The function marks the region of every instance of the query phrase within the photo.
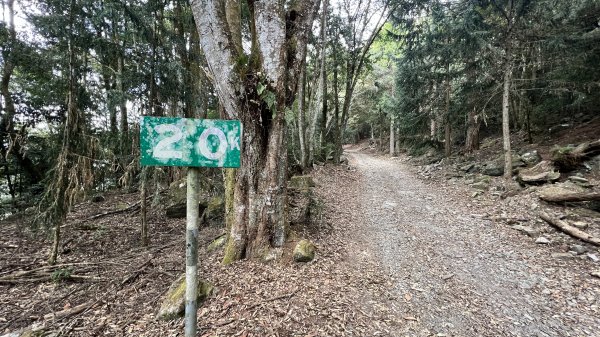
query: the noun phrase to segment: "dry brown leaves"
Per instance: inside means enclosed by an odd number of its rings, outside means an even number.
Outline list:
[[[110,215],[97,220],[90,220],[90,216],[135,204],[138,195],[110,195],[105,202],[98,204],[81,204],[76,207],[64,229],[63,248],[58,267],[47,267],[45,263],[49,243],[44,236],[29,234],[23,222],[0,226],[0,233],[5,239],[0,246],[0,277],[41,268],[53,280],[27,281],[10,284],[0,284],[0,335],[36,324],[61,336],[183,336],[183,321],[162,322],[154,319],[161,296],[184,269],[184,220],[169,220],[153,211],[150,217],[151,246],[146,248],[140,247],[138,217],[132,212]],[[275,262],[241,261],[229,266],[220,265],[221,252],[210,254],[200,249],[200,276],[216,286],[214,294],[198,311],[199,336],[345,336],[388,335],[398,320],[385,303],[389,295],[386,289],[390,282],[371,258],[361,250],[360,244],[352,241],[356,215],[342,203],[335,203],[343,198],[356,198],[357,173],[340,167],[328,167],[317,170],[315,177],[318,185],[316,193],[326,204],[318,221],[304,228],[294,228],[298,236],[312,239],[318,248],[316,261],[306,264],[295,264],[287,257]],[[201,244],[204,248],[222,229],[204,228],[201,234]],[[327,186],[334,181],[344,181],[344,190],[333,190]],[[70,280],[67,275],[80,275],[90,279]],[[54,313],[70,313],[64,317]]]

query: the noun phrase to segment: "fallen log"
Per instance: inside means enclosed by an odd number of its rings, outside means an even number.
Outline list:
[[[543,193],[540,195],[540,199],[550,202],[573,202],[596,201],[600,201],[600,193],[596,192],[565,192],[561,193]]]
[[[557,228],[567,234],[571,236],[581,240],[592,244],[600,247],[600,238],[597,238],[585,232],[580,230],[575,227],[570,225],[566,222],[559,219],[554,218],[550,217],[547,213],[540,212],[540,217],[551,225]]]
[[[589,143],[583,143],[575,147],[557,147],[552,150],[552,159],[554,163],[559,169],[562,172],[568,172],[578,168],[585,160],[594,156],[600,154],[600,140]]]

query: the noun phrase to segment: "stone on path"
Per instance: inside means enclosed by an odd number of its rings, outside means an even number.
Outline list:
[[[540,237],[536,239],[535,243],[538,244],[549,244],[550,242],[550,240],[544,237]]]
[[[530,237],[535,237],[540,234],[539,233],[538,231],[530,227],[521,225],[515,225],[511,227],[516,230],[517,230],[526,234]]]
[[[570,259],[574,257],[574,255],[570,253],[553,253],[550,255],[554,258],[559,259]]]
[[[588,228],[589,224],[589,223],[582,221],[576,221],[572,223],[573,226],[581,230],[584,230]]]
[[[580,245],[579,245],[575,244],[577,245],[573,245],[570,247],[570,251],[574,252],[578,255],[581,255],[587,252],[588,251],[587,247]]]

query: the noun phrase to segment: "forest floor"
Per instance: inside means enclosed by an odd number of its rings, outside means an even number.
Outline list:
[[[346,148],[351,163],[347,166],[318,166],[313,173],[316,194],[324,207],[309,227],[297,228],[283,258],[273,262],[241,261],[230,266],[221,266],[222,251],[208,252],[206,246],[223,232],[221,228],[203,227],[200,236],[200,275],[215,286],[214,293],[198,310],[200,336],[600,336],[600,279],[590,274],[599,270],[597,247],[583,244],[554,230],[536,217],[540,208],[554,215],[567,212],[562,206],[547,205],[537,200],[535,188],[504,198],[490,190],[474,197],[472,188],[460,178],[448,178],[442,170],[434,174],[412,164],[406,156],[391,158],[361,151],[360,147]],[[59,266],[47,267],[48,237],[27,231],[27,219],[15,218],[0,225],[0,280],[15,275],[15,281],[0,283],[0,336],[19,336],[18,330],[28,327],[46,331],[46,336],[183,336],[183,320],[166,322],[155,319],[161,297],[184,269],[184,219],[166,219],[156,206],[149,215],[151,246],[140,247],[137,214],[133,211],[93,219],[96,214],[136,204],[139,194],[108,194],[102,203],[85,202],[76,206],[65,226]],[[310,238],[317,246],[317,258],[309,264],[292,263],[289,252],[298,238]],[[550,242],[543,245],[509,226],[515,223],[531,223]],[[588,222],[591,234],[600,231],[598,213],[587,213],[579,218]],[[576,243],[588,250],[582,255],[566,253]]]

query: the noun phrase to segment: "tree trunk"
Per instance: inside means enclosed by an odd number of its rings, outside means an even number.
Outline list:
[[[323,92],[322,87],[323,83],[321,80],[322,76],[319,76],[320,80],[319,80],[317,88],[315,90],[315,95],[314,102],[312,102],[310,111],[311,111],[310,117],[311,119],[311,123],[307,135],[307,141],[309,146],[308,157],[308,164],[311,165],[315,160],[315,152],[319,145],[318,142],[319,139],[316,136],[318,130],[320,113],[319,112],[319,107],[322,106],[322,102],[323,98],[322,94]]]
[[[400,153],[401,145],[401,140],[400,131],[399,127],[396,127],[396,154],[398,154]]]
[[[30,183],[34,184],[40,181],[44,178],[44,169],[32,162],[23,149],[22,149],[20,141],[16,140],[17,136],[14,127],[13,119],[16,113],[16,109],[12,95],[10,91],[10,84],[15,67],[14,59],[18,42],[14,22],[14,0],[6,0],[6,7],[8,16],[7,21],[8,38],[5,47],[3,65],[0,81],[0,94],[4,102],[4,106],[0,103],[0,155],[6,159],[11,154],[21,168],[25,170],[31,179]],[[25,138],[25,129],[23,128],[19,138]]]
[[[391,118],[390,121],[390,133],[389,150],[390,156],[395,156],[396,153],[395,148],[395,127],[394,118]]]
[[[288,10],[290,14],[286,15],[284,3],[277,0],[266,0],[258,2],[249,2],[251,46],[249,55],[237,48],[227,18],[226,6],[220,0],[193,0],[192,10],[195,17],[200,39],[225,118],[241,120],[244,128],[242,139],[241,167],[236,170],[233,205],[235,211],[223,262],[228,263],[247,257],[264,257],[274,248],[281,247],[285,241],[287,181],[287,149],[285,112],[292,104],[297,91],[298,75],[304,64],[304,55],[307,38],[318,4],[316,0],[295,2]],[[249,59],[248,64],[239,64],[240,59]]]
[[[449,64],[447,70],[448,74],[446,80],[446,88],[445,97],[446,103],[445,110],[445,135],[444,140],[445,156],[450,157],[452,149],[451,134],[450,108],[451,88],[451,84],[449,78]]]
[[[341,135],[340,114],[339,93],[338,80],[338,62],[339,58],[338,57],[336,47],[335,49],[336,44],[332,44],[334,45],[332,55],[334,63],[333,68],[333,94],[334,112],[333,121],[334,135],[333,133],[334,141],[334,164],[339,164],[342,151],[342,139]]]
[[[124,71],[124,60],[122,55],[119,55],[117,62],[117,88],[119,95],[120,127],[120,142],[121,154],[125,155],[127,152],[129,141],[128,114],[126,104],[126,93],[124,87],[123,81]]]
[[[72,170],[76,170],[74,160],[71,155],[76,152],[77,148],[82,146],[80,137],[82,132],[80,123],[83,123],[80,116],[76,99],[77,95],[78,74],[77,73],[76,56],[73,33],[75,20],[74,16],[75,6],[75,0],[71,0],[69,15],[70,29],[71,33],[68,42],[69,63],[68,80],[67,116],[64,128],[61,153],[59,155],[55,172],[54,184],[51,187],[47,197],[54,200],[50,209],[46,211],[49,215],[48,217],[54,224],[53,242],[48,261],[49,264],[55,264],[58,256],[61,234],[61,227],[64,222],[70,207],[74,201],[73,190],[80,186],[73,186],[69,178],[73,174]]]
[[[469,110],[468,119],[468,124],[466,142],[466,149],[468,153],[472,153],[479,149],[479,134],[480,126],[479,117],[475,108]]]
[[[147,195],[148,187],[147,189],[148,179],[148,167],[143,167],[141,171],[141,188],[140,186],[141,193],[140,197],[141,201],[141,209],[140,213],[141,221],[141,236],[140,234],[142,246],[148,246],[149,242],[148,230],[147,213]]]
[[[306,138],[306,123],[305,116],[306,104],[305,106],[306,98],[306,80],[307,76],[306,71],[306,63],[305,66],[301,68],[300,79],[301,82],[299,86],[298,101],[298,133],[299,137],[300,157],[300,164],[303,171],[306,171],[308,167],[308,156]],[[306,53],[304,56],[304,60],[306,60]]]
[[[503,139],[504,161],[505,159],[504,168],[504,177],[506,180],[510,180],[512,176],[512,156],[511,151],[510,128],[509,122],[510,120],[509,110],[510,106],[510,96],[512,72],[512,50],[510,46],[510,38],[508,36],[505,49],[506,54],[505,57],[503,89],[502,104],[502,123]]]
[[[321,67],[320,74],[322,86],[322,107],[320,121],[320,138],[319,142],[321,147],[320,152],[325,162],[327,160],[326,145],[327,118],[328,110],[328,94],[327,71],[326,65],[327,51],[327,36],[326,32],[327,28],[327,18],[328,0],[323,0],[321,23]]]

